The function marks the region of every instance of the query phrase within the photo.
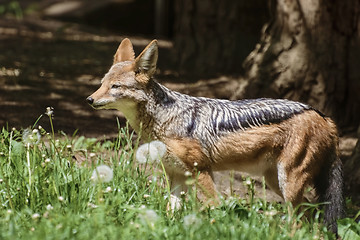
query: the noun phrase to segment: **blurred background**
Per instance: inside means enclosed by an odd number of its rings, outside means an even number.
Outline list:
[[[358,190],[360,186],[360,144],[358,140],[360,133],[360,30],[360,0],[313,1],[259,0],[248,1],[244,0],[87,0],[0,0],[0,127],[25,128],[34,124],[37,118],[45,112],[46,106],[54,107],[54,129],[72,135],[76,130],[78,135],[101,138],[113,138],[117,133],[117,117],[122,127],[126,122],[119,111],[95,111],[86,104],[85,98],[97,89],[103,76],[111,66],[113,56],[121,40],[127,36],[133,43],[137,55],[154,38],[159,40],[160,52],[156,79],[170,88],[190,95],[231,99],[266,97],[290,99],[308,103],[333,118],[338,125],[341,136],[340,147],[346,171],[347,191],[358,197]],[[48,120],[44,116],[36,123],[48,129]]]

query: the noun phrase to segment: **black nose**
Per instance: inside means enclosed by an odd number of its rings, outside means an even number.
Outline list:
[[[94,101],[95,100],[91,97],[89,97],[85,100],[89,103],[88,104],[92,105]]]

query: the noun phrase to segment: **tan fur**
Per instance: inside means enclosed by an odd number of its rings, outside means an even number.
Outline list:
[[[140,73],[136,75],[136,79],[139,83],[144,84],[146,84],[149,80],[149,76],[143,73]]]
[[[135,55],[131,41],[127,38],[125,38],[121,43],[119,46],[117,51],[115,55],[114,54],[114,59],[113,64],[115,64],[124,61],[133,61],[135,57]]]
[[[199,170],[206,170],[210,168],[210,161],[202,151],[202,147],[196,139],[184,138],[181,139],[177,138],[172,139],[168,138],[164,140],[170,152],[178,157],[187,167],[187,168],[191,170],[195,168]]]
[[[197,177],[197,181],[201,189],[205,195],[207,197],[208,197],[213,204],[216,204],[217,198],[217,193],[215,187],[213,176],[212,172],[209,170],[202,170],[204,171],[200,171]]]

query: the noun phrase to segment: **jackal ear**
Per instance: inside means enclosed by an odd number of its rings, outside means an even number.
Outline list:
[[[135,69],[137,72],[141,72],[145,74],[150,77],[155,73],[158,56],[158,47],[157,40],[153,40],[142,52],[135,60]]]
[[[126,38],[124,39],[123,39],[118,48],[114,56],[114,60],[113,64],[115,64],[124,61],[132,61],[135,59],[135,55],[131,41],[127,38]]]

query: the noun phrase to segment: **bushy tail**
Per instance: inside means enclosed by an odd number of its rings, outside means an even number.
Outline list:
[[[322,180],[320,181],[325,184],[321,186],[319,194],[320,201],[326,203],[324,213],[324,222],[329,229],[337,235],[337,220],[343,217],[345,213],[344,207],[345,207],[343,191],[344,186],[343,179],[343,165],[341,159],[334,153],[332,157],[331,165],[329,168],[327,173],[324,173],[328,176],[321,176]]]

